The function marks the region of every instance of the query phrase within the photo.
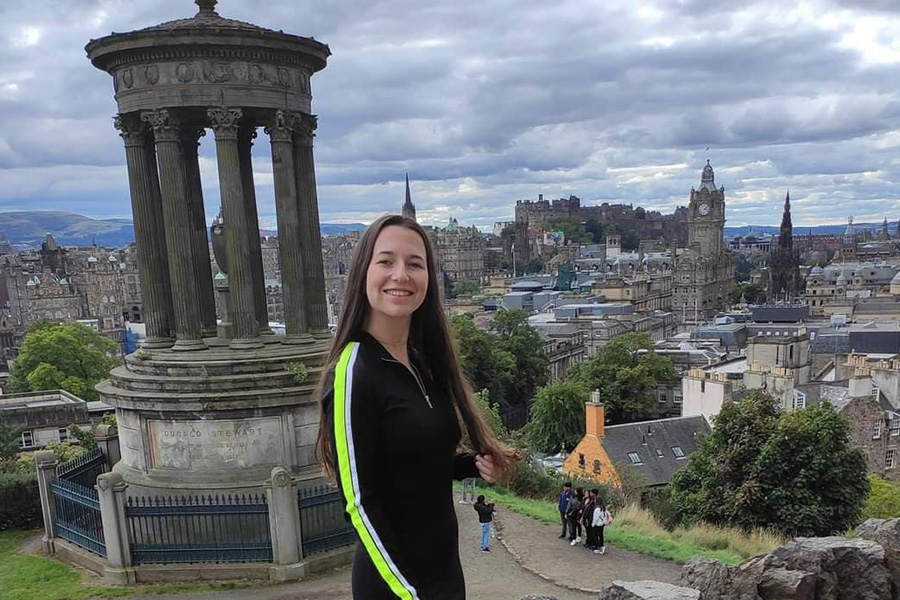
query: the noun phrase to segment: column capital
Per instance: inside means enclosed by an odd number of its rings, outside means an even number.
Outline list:
[[[295,123],[294,128],[299,144],[306,146],[312,146],[313,144],[314,133],[317,127],[317,116],[302,113]]]
[[[238,123],[243,115],[243,111],[238,108],[211,108],[207,110],[207,115],[211,122],[211,128],[213,129],[216,139],[237,139],[239,127]]]
[[[296,124],[301,118],[300,113],[290,111],[276,110],[273,117],[266,125],[264,129],[265,133],[270,136],[271,142],[291,142]]]
[[[147,140],[148,125],[142,121],[138,115],[131,115],[119,114],[113,117],[115,128],[119,131],[119,135],[123,138],[126,147],[141,147],[145,145]]]
[[[160,110],[146,111],[141,112],[141,121],[149,124],[153,131],[156,141],[162,141],[175,142],[180,141],[181,131],[181,124],[177,118],[170,114],[169,110],[165,109],[158,109]]]

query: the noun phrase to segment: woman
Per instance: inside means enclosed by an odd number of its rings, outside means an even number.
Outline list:
[[[481,414],[460,369],[439,296],[433,251],[425,232],[414,220],[391,214],[378,219],[367,228],[357,245],[349,272],[346,295],[336,334],[319,383],[322,412],[317,451],[326,473],[337,480],[346,503],[346,513],[360,540],[353,560],[352,587],[354,600],[406,599],[411,600],[464,600],[465,585],[458,554],[458,530],[452,498],[452,480],[480,476],[490,483],[498,478],[516,457],[516,453],[499,442]],[[463,427],[476,454],[457,454]]]
[[[602,555],[606,552],[604,534],[605,526],[609,525],[612,521],[612,517],[605,505],[602,499],[598,499],[592,519],[592,523],[594,543],[593,553]]]
[[[582,541],[581,534],[581,520],[583,508],[584,494],[583,488],[578,487],[573,495],[569,500],[569,504],[567,510],[567,515],[569,520],[570,532],[569,537],[570,545],[574,546]]]
[[[484,495],[479,495],[473,507],[478,514],[481,528],[481,548],[482,552],[486,553],[490,551],[489,544],[491,529],[491,525],[495,508],[494,503],[487,503]]]

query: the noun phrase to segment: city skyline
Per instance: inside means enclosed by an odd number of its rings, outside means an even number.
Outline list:
[[[217,7],[221,15],[316,38],[331,45],[330,67],[313,81],[314,110],[322,119],[315,143],[322,222],[365,222],[402,206],[407,171],[421,222],[444,225],[451,216],[486,229],[496,221],[511,220],[516,200],[579,196],[584,204],[625,203],[669,213],[687,202],[709,157],[726,192],[728,225],[777,225],[785,192],[790,188],[796,227],[845,222],[850,213],[859,221],[895,220],[900,211],[900,94],[890,82],[900,79],[900,10],[883,1],[852,2],[816,0],[785,9],[775,3],[656,2],[652,5],[518,2],[443,3],[343,2],[313,9],[313,4],[274,0],[261,9],[244,0],[222,0]],[[82,50],[88,39],[195,14],[191,0],[156,0],[133,3],[93,0],[65,6],[38,3],[0,7],[0,210],[56,209],[103,218],[130,217],[124,150],[110,120],[115,112],[109,77],[91,67]],[[257,141],[256,175],[262,228],[275,228],[268,143]],[[210,136],[201,147],[205,201],[210,218],[218,212],[218,184]]]

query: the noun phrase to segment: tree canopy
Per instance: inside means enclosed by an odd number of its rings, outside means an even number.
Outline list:
[[[544,345],[536,331],[527,322],[527,314],[523,311],[514,310],[498,312],[489,331],[482,331],[476,327],[471,315],[456,315],[451,320],[452,329],[459,350],[461,365],[473,388],[477,390],[487,389],[491,400],[501,405],[515,405],[524,403],[532,398],[537,388],[546,383],[548,376],[548,363],[544,350]]]
[[[756,392],[735,403],[726,403],[715,421],[714,428],[691,456],[688,466],[675,474],[672,487],[672,500],[684,522],[702,521],[745,528],[761,527],[775,529],[787,535],[820,536],[842,532],[856,525],[869,491],[866,456],[851,443],[849,426],[827,402],[791,413],[780,414],[773,399],[764,393]]]
[[[529,422],[526,426],[526,434],[533,447],[540,452],[555,453],[563,449],[571,451],[583,437],[585,429],[585,405],[590,397],[589,391],[582,383],[568,379],[548,384],[539,390],[532,408]]]
[[[19,353],[12,366],[8,386],[10,392],[22,392],[55,389],[63,389],[88,401],[100,399],[93,386],[108,376],[109,371],[120,363],[116,344],[89,327],[79,323],[58,323],[42,322],[29,329]]]
[[[675,381],[677,374],[669,358],[658,355],[653,351],[653,342],[646,333],[629,333],[614,337],[585,363],[570,370],[569,378],[575,378],[589,390],[599,390],[601,401],[605,406],[607,419],[613,424],[627,422],[642,418],[655,402],[650,394],[658,384]]]

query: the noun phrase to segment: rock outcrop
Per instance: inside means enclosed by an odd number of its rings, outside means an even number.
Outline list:
[[[701,600],[700,592],[692,589],[654,581],[637,581],[633,582],[616,581],[603,587],[598,600]]]
[[[900,599],[900,519],[885,520],[881,519],[868,519],[856,529],[856,535],[861,538],[876,542],[884,548],[886,565],[892,576],[892,591],[894,599]]]
[[[886,563],[884,547],[872,541],[839,537],[798,538],[768,554],[755,557],[735,567],[729,567],[715,561],[695,558],[682,569],[682,584],[700,591],[703,600],[892,600],[891,573]]]

